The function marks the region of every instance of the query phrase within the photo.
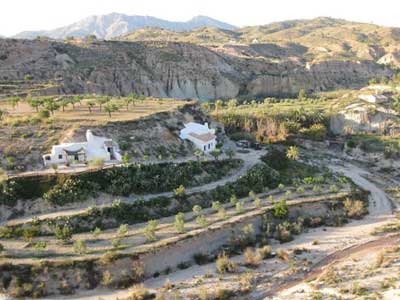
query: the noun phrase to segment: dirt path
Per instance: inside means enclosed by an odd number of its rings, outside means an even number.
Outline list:
[[[390,201],[384,191],[383,191],[374,184],[362,176],[371,175],[370,173],[358,167],[348,164],[343,165],[345,166],[333,165],[329,166],[332,170],[338,172],[342,172],[346,176],[352,179],[355,184],[362,188],[371,192],[371,199],[369,207],[369,214],[366,219],[375,218],[380,216],[383,217],[392,211],[392,205]]]
[[[355,184],[364,189],[370,191],[369,213],[364,219],[352,222],[346,226],[337,228],[328,233],[320,229],[316,229],[313,233],[309,234],[303,235],[288,245],[302,247],[307,245],[307,241],[314,240],[322,241],[325,246],[317,247],[313,250],[325,253],[325,255],[319,255],[319,260],[315,260],[313,265],[308,273],[301,278],[286,278],[285,282],[281,282],[275,286],[266,288],[262,282],[258,288],[258,291],[252,295],[252,299],[259,300],[274,296],[278,293],[294,287],[304,282],[315,278],[322,273],[328,266],[353,254],[371,248],[388,246],[400,243],[400,234],[393,235],[380,238],[370,235],[374,229],[392,221],[394,217],[392,214],[392,204],[384,192],[373,183],[362,176],[371,175],[368,171],[347,163],[340,165],[330,165],[329,168],[336,172],[340,172],[352,179]]]
[[[190,195],[195,193],[213,190],[219,186],[222,186],[230,182],[233,182],[243,175],[252,167],[259,162],[259,158],[266,153],[263,151],[251,151],[246,154],[237,153],[237,158],[242,159],[244,164],[236,171],[232,174],[221,179],[204,185],[186,189],[186,194]],[[32,221],[33,216],[39,220],[52,219],[59,217],[64,217],[77,215],[85,213],[88,207],[79,207],[79,208],[60,210],[54,212],[37,215],[26,216],[21,218],[19,218],[4,222],[0,226],[21,224]],[[155,198],[162,197],[172,197],[174,192],[163,192],[165,193],[150,194],[127,197],[118,197],[122,202],[129,203],[133,203],[138,200],[143,200],[148,201]],[[106,206],[111,204],[114,198],[110,197],[101,200],[101,204]]]

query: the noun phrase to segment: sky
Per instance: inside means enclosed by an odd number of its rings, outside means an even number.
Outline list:
[[[48,30],[67,25],[89,16],[94,15],[107,14],[113,12],[124,13],[130,15],[147,15],[174,21],[185,21],[197,15],[204,15],[239,26],[261,25],[276,21],[310,18],[321,16],[340,18],[383,25],[400,27],[400,0],[267,0],[139,0],[14,0],[3,0],[0,12],[0,35],[10,36],[19,32],[27,30]]]

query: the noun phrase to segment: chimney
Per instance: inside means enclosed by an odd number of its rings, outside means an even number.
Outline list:
[[[204,125],[205,127],[210,128],[208,126],[208,122],[205,122]]]

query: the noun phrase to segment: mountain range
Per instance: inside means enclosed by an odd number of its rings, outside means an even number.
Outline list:
[[[351,22],[346,20],[320,17],[309,20],[293,20],[273,23],[261,26],[251,26],[230,30],[213,27],[206,27],[180,32],[157,28],[142,28],[119,37],[116,40],[131,41],[154,41],[187,42],[200,45],[218,47],[219,51],[237,55],[263,57],[274,60],[291,59],[310,61],[338,60],[368,60],[377,61],[387,54],[396,53],[400,48],[400,28],[385,27],[366,23]],[[381,61],[386,63],[391,60],[391,55]]]
[[[185,22],[177,22],[169,21],[150,16],[140,16],[136,15],[130,16],[125,14],[115,13],[105,15],[91,16],[72,24],[51,30],[35,31],[26,31],[16,34],[13,38],[26,39],[33,39],[39,36],[44,36],[56,39],[64,39],[68,37],[84,37],[88,35],[95,35],[101,39],[110,39],[133,31],[139,29],[147,27],[156,27],[176,31],[184,31],[191,30],[198,28],[211,26],[223,29],[234,30],[235,26],[204,16],[197,16]]]

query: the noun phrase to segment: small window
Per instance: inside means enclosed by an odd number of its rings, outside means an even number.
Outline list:
[[[211,145],[212,144],[208,144],[208,149],[210,149]]]
[[[58,157],[58,159],[62,159],[63,158],[62,154],[59,154]]]
[[[206,144],[204,147],[204,151],[206,151]]]
[[[51,159],[51,157],[49,156],[45,156],[45,160],[50,161]]]

